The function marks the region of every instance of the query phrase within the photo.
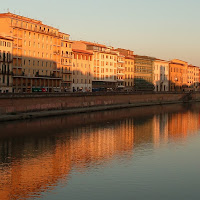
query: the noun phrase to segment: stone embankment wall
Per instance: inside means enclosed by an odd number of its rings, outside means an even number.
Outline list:
[[[102,106],[107,107],[116,105],[115,106],[116,109],[119,104],[119,107],[126,104],[126,107],[139,106],[173,103],[178,103],[192,101],[200,101],[200,93],[190,93],[192,94],[184,93],[92,93],[88,94],[84,93],[70,94],[63,94],[55,93],[53,94],[4,94],[0,96],[0,115],[21,113],[52,110],[64,110],[76,108],[85,108],[96,107],[98,108]]]

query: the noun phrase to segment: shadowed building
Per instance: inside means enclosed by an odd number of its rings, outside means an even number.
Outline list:
[[[12,39],[11,39],[4,37],[0,36],[0,93],[5,93],[12,92]]]
[[[134,65],[135,65],[134,70],[134,89],[137,91],[152,91],[154,90],[153,79],[153,65],[155,58],[147,56],[134,55],[135,60]]]

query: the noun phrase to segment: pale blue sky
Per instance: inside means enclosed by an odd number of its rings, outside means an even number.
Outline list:
[[[33,1],[25,0],[7,0],[1,2],[0,12],[6,12],[8,8],[12,12],[25,16],[42,20],[46,24],[54,26],[58,28],[63,32],[70,33],[72,40],[85,40],[102,43],[110,46],[132,49],[137,54],[154,56],[160,58],[169,60],[170,59],[177,58],[188,61],[190,63],[200,66],[200,6],[200,0],[37,0]]]

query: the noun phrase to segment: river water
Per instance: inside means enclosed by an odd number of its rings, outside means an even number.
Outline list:
[[[200,104],[182,104],[177,105],[156,106],[109,111],[58,117],[44,118],[40,119],[23,121],[0,123],[0,200],[22,199],[25,200],[29,199],[56,200],[124,200],[140,199],[157,200],[168,199],[173,200],[186,199],[188,200],[200,198],[199,188],[200,184],[200,161],[199,157],[200,147]]]

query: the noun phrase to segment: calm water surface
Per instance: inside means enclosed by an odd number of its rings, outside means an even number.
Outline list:
[[[180,105],[157,106],[101,112],[41,119],[29,121],[23,121],[4,123],[0,123],[0,200],[14,200],[18,199],[27,200],[31,199],[54,200],[122,200],[137,199],[157,200],[167,199],[171,200],[188,199],[200,199],[200,161],[199,157],[200,147],[200,104],[195,104],[191,105],[186,104]]]

